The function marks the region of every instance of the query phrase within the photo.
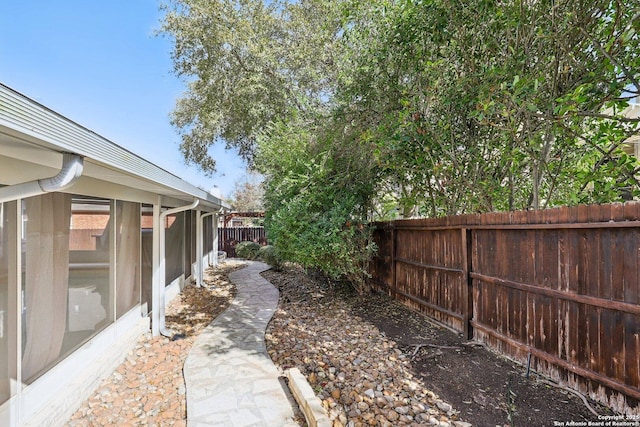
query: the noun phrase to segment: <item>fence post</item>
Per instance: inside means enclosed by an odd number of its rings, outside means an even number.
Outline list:
[[[396,288],[397,290],[396,275],[396,234],[395,221],[391,223],[391,282],[390,286],[391,294],[394,299],[397,299],[397,295]]]
[[[471,230],[465,228],[461,228],[462,263],[463,275],[462,279],[463,295],[463,334],[465,339],[469,340],[473,338],[473,329],[471,325],[471,322],[473,318],[473,281],[471,277],[472,267],[472,245]]]

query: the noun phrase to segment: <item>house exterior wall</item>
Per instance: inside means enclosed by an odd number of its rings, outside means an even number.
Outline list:
[[[201,262],[215,258],[217,252],[202,250],[203,234],[212,241],[216,224],[204,229],[193,226],[185,227],[179,215],[167,217],[163,224],[159,220],[160,212],[199,200],[201,205],[193,212],[184,212],[191,220],[201,218],[198,211],[215,212],[228,205],[110,142],[0,84],[0,189],[4,203],[0,203],[0,426],[62,426],[107,375],[122,361],[142,333],[149,333],[152,319],[157,322],[160,300],[167,304],[191,278],[191,266],[198,263],[193,254],[201,254]],[[20,194],[21,185],[58,174],[63,151],[84,155],[84,173],[67,188],[35,195]],[[173,235],[182,242],[171,266],[160,259],[159,234],[163,228],[174,228]],[[163,268],[173,268],[171,278]],[[158,279],[167,276],[167,283]]]
[[[142,276],[143,258],[141,247],[143,227],[141,204],[110,199],[92,198],[94,212],[84,212],[83,197],[60,194],[72,204],[65,235],[68,258],[61,290],[65,308],[62,314],[44,310],[50,303],[25,302],[24,294],[31,286],[37,292],[51,286],[49,279],[33,284],[27,269],[38,268],[27,261],[32,257],[41,265],[43,256],[29,243],[35,233],[30,226],[38,219],[26,208],[29,199],[1,204],[0,257],[0,426],[61,425],[111,370],[120,363],[141,334],[150,330],[149,304],[142,305],[142,288],[151,278]],[[165,227],[180,226],[172,235],[182,243],[171,245],[179,249],[164,266],[172,273],[166,277],[166,304],[179,293],[192,274],[196,241],[195,226],[185,226],[185,219],[168,218]],[[26,356],[33,330],[37,330],[34,339],[53,334],[45,327],[57,322],[60,327],[60,349],[27,373]],[[120,204],[133,205],[137,213],[137,242],[128,249],[119,241],[123,239],[116,232],[121,226],[111,227],[112,222],[120,225],[118,210]],[[29,313],[37,304],[38,322],[29,321]],[[126,287],[119,287],[126,279],[127,273],[134,276]],[[41,354],[42,350],[34,343],[32,351]],[[194,215],[188,212],[175,215],[190,218]],[[206,259],[213,255],[210,249],[203,254]],[[130,294],[130,299],[122,301],[123,293]],[[38,235],[37,245],[46,245]],[[15,274],[20,264],[22,272]],[[204,231],[213,236],[212,229]]]

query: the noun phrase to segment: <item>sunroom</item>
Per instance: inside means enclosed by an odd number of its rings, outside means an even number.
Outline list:
[[[201,284],[204,268],[217,263],[217,216],[230,207],[223,201],[11,89],[0,83],[0,426],[61,425],[105,375],[118,365],[141,334],[151,330],[154,335],[171,333],[164,328],[164,306],[189,280]]]

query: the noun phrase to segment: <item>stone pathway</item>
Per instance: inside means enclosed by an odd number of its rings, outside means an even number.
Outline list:
[[[205,287],[200,288],[190,285],[184,288],[179,297],[173,299],[166,308],[167,325],[170,329],[184,335],[184,339],[172,340],[162,336],[152,337],[150,333],[143,334],[120,366],[100,384],[93,394],[82,404],[71,418],[65,423],[65,427],[112,427],[116,426],[135,427],[186,427],[186,392],[183,373],[184,362],[198,335],[220,314],[231,304],[235,295],[235,287],[228,281],[228,274],[240,265],[244,267],[246,263],[227,260],[218,268],[208,269],[204,277]]]
[[[299,426],[293,421],[294,413],[279,378],[280,373],[267,354],[264,339],[265,330],[278,305],[278,290],[258,274],[269,268],[265,263],[253,262],[247,267],[229,274],[229,278],[237,286],[237,295],[230,307],[210,324],[198,337],[187,358],[184,367],[187,408],[187,426],[192,427],[225,426]]]

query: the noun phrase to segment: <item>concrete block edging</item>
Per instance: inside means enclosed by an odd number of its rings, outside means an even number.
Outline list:
[[[285,374],[289,381],[289,387],[293,396],[298,404],[305,417],[307,424],[311,427],[331,427],[331,423],[326,412],[322,406],[320,399],[316,396],[309,384],[298,368],[291,368],[286,371]]]

